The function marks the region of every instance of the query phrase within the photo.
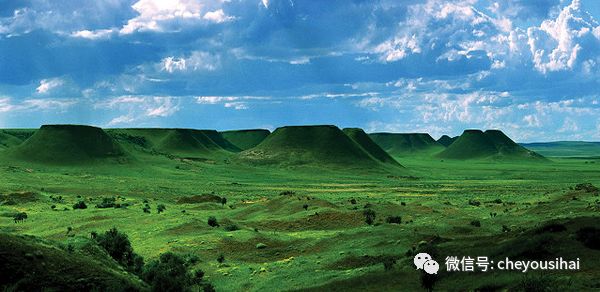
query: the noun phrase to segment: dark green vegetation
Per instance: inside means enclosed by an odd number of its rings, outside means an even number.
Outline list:
[[[521,145],[546,157],[573,157],[575,158],[600,157],[600,142],[591,142],[569,141],[561,141],[559,142],[535,143],[522,143]]]
[[[376,167],[383,165],[380,159],[384,159],[389,164],[395,164],[393,159],[383,157],[374,144],[367,145],[365,141],[361,141],[368,149],[364,148],[335,126],[290,126],[278,128],[257,146],[241,153],[239,157],[241,161],[257,165],[316,165],[342,166],[354,168],[363,167]],[[376,159],[371,153],[378,156]]]
[[[355,142],[362,147],[364,151],[370,155],[375,159],[383,163],[389,163],[395,165],[399,165],[397,161],[395,160],[369,137],[362,129],[356,128],[346,128],[342,131]]]
[[[30,137],[22,143],[7,150],[10,152],[10,156],[20,160],[43,163],[56,164],[84,164],[96,161],[112,159],[125,159],[127,155],[125,153],[118,143],[117,143],[101,129],[89,126],[69,125],[44,125]]]
[[[122,158],[94,158],[85,163],[67,161],[59,163],[24,160],[13,155],[19,144],[0,151],[0,264],[0,290],[35,291],[47,286],[50,290],[148,290],[187,289],[208,290],[230,291],[314,290],[319,291],[425,291],[424,286],[443,291],[510,290],[547,288],[582,291],[597,290],[600,256],[597,222],[600,218],[600,170],[594,159],[549,158],[544,164],[520,154],[500,134],[485,138],[512,159],[490,159],[500,154],[470,160],[446,159],[424,155],[394,156],[403,168],[377,158],[379,153],[359,130],[340,130],[333,126],[281,127],[256,147],[239,152],[203,131],[170,129],[111,129],[104,131],[123,152]],[[487,256],[496,261],[508,257],[512,259],[581,259],[580,271],[496,271],[471,273],[445,272],[445,256]],[[436,277],[425,277],[412,263],[415,252],[428,252],[440,263],[441,271]],[[166,140],[189,141],[190,137],[212,151],[183,151],[181,146],[164,147]],[[86,209],[72,209],[85,203]]]
[[[451,159],[480,159],[503,160],[521,160],[542,161],[546,160],[542,156],[519,145],[512,140],[499,130],[487,130],[484,132],[480,130],[465,130],[461,136],[442,152],[436,155],[437,157]]]
[[[437,141],[437,142],[445,147],[447,147],[451,145],[452,143],[458,139],[458,136],[454,137],[451,137],[447,135],[442,135]]]
[[[442,151],[445,147],[437,142],[427,133],[408,133],[404,134],[400,133],[374,133],[369,135],[373,141],[389,154],[393,156],[397,156],[422,155],[422,154],[429,155]]]
[[[270,130],[258,129],[252,129],[248,130],[243,130],[225,131],[220,133],[225,139],[238,148],[242,150],[246,150],[254,147],[261,143],[270,133]]]

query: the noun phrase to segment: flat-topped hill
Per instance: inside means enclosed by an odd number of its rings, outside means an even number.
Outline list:
[[[32,136],[19,145],[8,150],[8,155],[21,160],[43,163],[66,164],[76,164],[89,162],[95,160],[104,160],[114,158],[124,158],[126,154],[118,143],[100,128],[90,126],[78,125],[44,125],[32,135]]]
[[[220,132],[223,137],[232,144],[238,148],[242,150],[246,150],[254,147],[261,143],[270,133],[270,130],[260,129],[250,129],[246,130],[240,130],[226,131]]]
[[[243,161],[259,164],[300,165],[306,164],[317,165],[338,165],[342,166],[369,167],[377,166],[381,164],[336,126],[324,125],[322,126],[289,126],[278,128],[257,146],[240,154],[239,158]]]
[[[417,154],[429,154],[438,152],[443,150],[444,146],[435,141],[429,134],[425,133],[373,133],[369,135],[372,140],[388,153],[393,156],[399,156]]]
[[[542,156],[519,145],[513,141],[502,132],[498,130],[488,130],[484,132],[480,130],[465,130],[462,135],[445,150],[437,155],[438,157],[452,159],[481,159],[485,158],[505,160],[518,160],[522,159],[545,160]]]

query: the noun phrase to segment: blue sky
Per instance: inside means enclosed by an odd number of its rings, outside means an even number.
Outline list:
[[[600,140],[600,0],[467,0],[447,1],[339,0],[317,1],[281,0],[108,0],[100,1],[0,0],[0,127],[36,127],[49,123],[73,123],[112,127],[179,127],[219,129],[272,128],[285,125],[333,124],[343,127],[361,127],[368,131],[429,132],[436,138],[443,134],[458,135],[466,128],[500,128],[518,141]]]

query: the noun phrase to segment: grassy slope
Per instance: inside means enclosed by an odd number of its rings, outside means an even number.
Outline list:
[[[484,132],[480,130],[465,130],[461,136],[443,151],[436,156],[440,158],[455,159],[480,159],[503,160],[533,160],[542,161],[546,160],[542,156],[519,145],[513,141],[503,133],[497,130],[488,130]]]
[[[22,143],[22,140],[4,131],[0,131],[0,149],[10,148],[11,147],[16,146]]]
[[[259,144],[270,134],[270,130],[258,129],[253,129],[249,130],[242,130],[228,131],[220,132],[223,137],[228,141],[237,147],[242,150],[246,150],[254,147]]]
[[[454,137],[451,137],[447,135],[442,135],[437,141],[437,142],[446,147],[450,146],[457,138],[458,140],[458,136]]]
[[[225,139],[220,133],[215,130],[196,130],[200,132],[201,132],[208,137],[215,143],[225,150],[231,152],[240,152],[241,150],[240,148],[234,145]]]
[[[104,231],[114,226],[128,234],[136,251],[149,260],[166,251],[195,254],[201,259],[196,268],[205,269],[207,279],[215,284],[218,290],[291,290],[304,288],[354,290],[420,290],[419,278],[406,251],[439,235],[445,241],[435,244],[443,259],[443,255],[486,255],[501,258],[502,254],[520,248],[515,242],[536,237],[529,234],[547,220],[576,220],[574,224],[567,223],[567,232],[550,235],[557,241],[549,252],[568,258],[585,253],[584,270],[557,272],[557,279],[572,279],[571,289],[591,291],[600,283],[592,277],[599,269],[591,264],[600,261],[597,251],[583,247],[572,235],[578,225],[583,225],[587,217],[598,220],[598,196],[568,190],[576,183],[587,182],[600,185],[598,165],[577,160],[555,159],[548,163],[513,162],[493,163],[483,160],[468,161],[402,157],[398,160],[411,174],[372,171],[350,172],[343,168],[314,167],[294,170],[229,163],[219,160],[213,162],[193,161],[132,151],[139,163],[120,165],[76,166],[32,165],[25,162],[0,160],[0,192],[13,198],[23,191],[36,192],[37,196],[14,205],[0,204],[0,231],[16,234],[31,234],[62,243],[86,238],[91,231]],[[524,278],[521,273],[486,273],[444,275],[437,285],[439,289],[473,290],[486,284],[514,287]],[[178,204],[179,198],[212,192],[229,199],[225,206],[215,203]],[[104,197],[117,195],[132,206],[124,209],[100,209],[92,207]],[[393,271],[386,272],[376,258],[389,255],[400,257]],[[376,227],[364,224],[362,212],[368,202],[376,212]],[[30,214],[26,222],[14,224],[10,215],[18,211]],[[71,205],[82,199],[87,200],[89,209],[72,211]],[[402,225],[386,224],[385,217],[402,215]],[[207,216],[216,216],[222,226],[213,228],[206,224]],[[144,199],[152,206],[152,214],[142,213]],[[223,228],[231,222],[242,230],[231,232]],[[156,214],[158,203],[168,206],[164,213]],[[225,264],[219,264],[215,259],[220,253],[225,256]],[[471,198],[483,203],[478,207],[467,204]],[[471,220],[481,220],[481,228],[469,225]],[[293,196],[279,196],[281,191],[295,191]],[[73,239],[65,234],[67,226],[72,226]],[[54,202],[49,196],[63,196],[63,202]],[[513,231],[503,234],[502,225],[510,226]],[[265,243],[268,248],[256,249],[258,243]],[[490,217],[489,212],[497,213],[497,217]],[[503,203],[492,203],[499,198]]]
[[[0,289],[5,288],[9,291],[52,291],[89,291],[95,289],[102,291],[141,291],[148,290],[147,285],[133,275],[126,272],[104,251],[91,242],[81,241],[80,247],[70,252],[52,242],[29,236],[22,236],[4,233],[0,233],[0,273],[4,276],[0,277]]]
[[[441,144],[437,143],[429,134],[423,133],[410,133],[406,134],[398,133],[373,133],[369,135],[373,141],[392,156],[423,155],[427,156],[441,151],[445,148]]]
[[[69,125],[44,125],[29,138],[19,145],[8,150],[5,154],[9,157],[14,157],[18,159],[41,163],[68,164],[78,164],[87,163],[92,161],[126,157],[126,154],[117,142],[115,141],[100,128],[87,126]]]
[[[399,165],[397,161],[395,160],[386,152],[369,137],[362,129],[356,128],[346,128],[342,131],[351,138],[355,142],[359,145],[370,155],[377,160],[383,163],[389,163],[393,165]]]
[[[592,142],[570,141],[561,141],[557,142],[537,143],[522,143],[521,145],[526,148],[548,157],[600,157],[600,142]]]
[[[262,142],[257,146],[240,154],[240,160],[257,164],[284,165],[312,165],[316,166],[323,165],[343,166],[355,168],[366,167],[376,167],[380,164],[374,159],[359,145],[338,128],[334,126],[291,126],[277,129]]]

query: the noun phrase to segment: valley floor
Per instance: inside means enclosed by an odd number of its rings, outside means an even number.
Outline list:
[[[128,235],[136,252],[148,260],[166,251],[196,255],[200,260],[196,265],[206,272],[205,278],[214,284],[218,291],[345,290],[396,290],[411,291],[423,289],[423,273],[414,269],[413,257],[416,252],[428,250],[440,264],[440,271],[433,284],[436,290],[469,290],[481,288],[522,288],[528,285],[550,285],[579,290],[600,289],[599,246],[586,246],[575,234],[584,227],[596,227],[600,214],[600,198],[597,192],[572,189],[579,183],[590,183],[600,187],[600,161],[589,159],[556,159],[548,163],[512,163],[468,162],[396,158],[406,169],[371,171],[367,169],[274,168],[239,165],[226,160],[198,161],[155,156],[128,164],[104,164],[73,167],[34,165],[6,162],[0,169],[0,194],[6,194],[0,209],[0,232],[27,234],[66,244],[88,237],[92,231],[101,232],[116,227]],[[509,257],[519,259],[556,258],[581,258],[581,269],[577,271],[513,272],[505,271],[469,272],[447,272],[444,262],[447,256],[468,256]],[[112,197],[125,208],[95,208],[103,199]],[[372,226],[365,223],[364,209],[373,210],[376,215]],[[23,223],[14,223],[12,214],[25,211],[29,216]],[[215,216],[220,224],[217,228],[207,225],[208,216]],[[386,218],[400,215],[401,224],[386,223]],[[89,208],[73,210],[72,205],[83,200]],[[557,230],[545,228],[549,224],[564,226]],[[157,214],[157,206],[163,204],[167,209]],[[396,261],[393,266],[385,268],[383,262]],[[150,206],[150,214],[141,211],[146,204]],[[226,204],[219,203],[218,198],[226,198]],[[221,264],[216,259],[221,255],[225,257]]]

